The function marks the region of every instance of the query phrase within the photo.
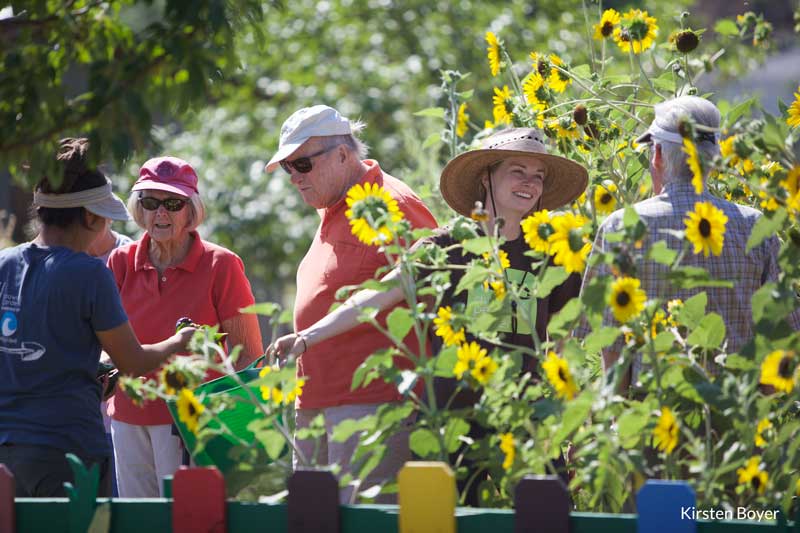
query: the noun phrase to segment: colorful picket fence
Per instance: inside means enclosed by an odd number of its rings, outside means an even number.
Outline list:
[[[247,531],[275,532],[364,533],[372,532],[393,533],[534,533],[745,533],[800,533],[800,511],[792,523],[778,511],[745,510],[727,520],[696,520],[694,492],[686,482],[648,481],[637,495],[638,514],[617,515],[570,512],[569,495],[560,479],[552,476],[526,477],[516,488],[515,510],[457,508],[454,475],[444,463],[407,463],[399,475],[399,505],[339,505],[338,483],[330,472],[303,470],[294,473],[288,483],[288,499],[286,504],[244,503],[225,499],[224,479],[214,468],[185,468],[176,472],[171,487],[171,498],[132,500],[91,498],[79,480],[70,498],[36,499],[14,498],[14,478],[4,466],[0,464],[0,533],[76,533],[80,532],[147,533],[167,532],[182,533],[239,533]],[[776,520],[765,520],[771,513]]]

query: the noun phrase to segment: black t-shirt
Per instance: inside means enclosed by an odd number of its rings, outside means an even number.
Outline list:
[[[506,242],[499,248],[507,253],[510,265],[505,271],[506,283],[517,285],[522,295],[522,306],[528,298],[537,274],[531,267],[533,261],[531,257],[524,255],[530,249],[521,232],[517,239]],[[543,341],[546,336],[547,327],[550,317],[557,312],[572,298],[578,296],[582,278],[577,274],[572,274],[546,297],[538,300],[535,327],[539,339]],[[452,306],[461,303],[476,315],[480,314],[483,304],[488,305],[495,296],[491,288],[485,289],[479,286],[475,289],[455,294],[459,282],[465,273],[464,269],[447,269],[450,273],[450,285],[442,299],[442,306]],[[508,318],[503,320],[498,330],[503,342],[518,346],[533,348],[534,342],[526,320],[520,320],[516,302],[508,295],[504,300],[505,309],[508,313]],[[447,252],[447,262],[451,265],[465,266],[478,257],[465,251],[459,246]],[[442,228],[426,241],[441,248],[445,248],[458,244],[451,234],[449,228]],[[437,399],[445,402],[457,385],[456,379],[436,379]],[[523,357],[523,372],[537,373],[536,361],[527,355]],[[490,352],[495,346],[487,342],[483,342],[467,333],[467,342],[475,340]],[[432,334],[432,342],[435,354],[441,349],[442,339]],[[468,404],[473,395],[462,393],[454,404]],[[423,275],[429,275],[430,270],[424,270]]]

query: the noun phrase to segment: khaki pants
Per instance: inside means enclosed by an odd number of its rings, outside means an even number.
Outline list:
[[[359,433],[354,434],[345,442],[336,442],[332,440],[333,431],[337,424],[348,419],[357,420],[375,413],[382,403],[339,406],[320,409],[297,409],[295,417],[297,429],[309,427],[313,419],[320,414],[324,416],[326,433],[318,442],[312,439],[300,440],[295,439],[295,443],[306,459],[317,465],[329,465],[338,464],[341,468],[338,474],[339,479],[347,473],[357,476],[360,465],[351,463],[360,437]],[[386,440],[387,450],[381,463],[367,475],[358,488],[364,490],[372,486],[396,481],[397,474],[406,461],[410,460],[409,438],[415,415],[406,420],[402,429]],[[355,502],[355,485],[352,483],[340,490],[340,502],[344,504]],[[397,494],[381,494],[375,499],[376,503],[397,503]],[[293,457],[293,465],[295,469],[302,465],[296,452]],[[316,460],[311,460],[316,447],[317,451]]]
[[[123,498],[150,498],[163,497],[163,477],[174,473],[182,463],[183,450],[180,438],[172,433],[172,424],[143,426],[129,424],[112,419],[111,429],[114,446],[115,464],[119,496]]]

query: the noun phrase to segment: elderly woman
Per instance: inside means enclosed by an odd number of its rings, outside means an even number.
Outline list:
[[[133,218],[145,232],[140,240],[112,251],[109,262],[126,311],[137,334],[142,339],[158,338],[175,329],[176,320],[189,316],[197,324],[218,325],[227,335],[228,348],[243,345],[236,367],[242,367],[262,353],[263,346],[256,315],[240,313],[240,309],[255,302],[240,258],[230,251],[200,238],[196,229],[203,220],[205,210],[197,189],[197,174],[190,164],[178,158],[166,156],[148,160],[141,168],[128,203]],[[122,392],[117,392],[110,403],[108,412],[111,417],[119,497],[155,497],[162,495],[161,478],[173,474],[181,463],[183,453],[180,438],[173,434],[171,417],[163,401],[152,401],[139,408]]]
[[[524,254],[529,250],[519,224],[528,214],[543,209],[553,210],[570,203],[584,191],[588,181],[587,169],[570,160],[548,153],[539,130],[518,128],[501,131],[484,139],[481,149],[465,152],[451,160],[443,170],[440,181],[440,191],[446,202],[461,215],[470,216],[477,200],[486,206],[487,225],[490,231],[495,231],[495,221],[502,216],[504,223],[497,229],[505,241],[500,248],[508,255],[510,266],[505,269],[506,282],[521,287],[530,286],[535,278],[531,259]],[[282,337],[271,345],[269,351],[282,357],[301,355],[308,347],[349,330],[357,325],[361,308],[387,309],[403,300],[403,292],[399,285],[387,291],[364,290],[354,295],[335,311],[305,330]],[[573,274],[547,297],[538,301],[535,329],[539,339],[545,338],[549,318],[580,291],[580,276]],[[504,343],[534,348],[532,333],[525,323],[517,320],[516,309],[512,302],[507,308],[507,320],[498,328]],[[453,267],[450,271],[450,287],[443,296],[442,306],[451,306],[457,303],[467,304],[468,297],[485,301],[494,297],[491,290],[454,293],[465,270]],[[433,237],[416,244],[453,248],[448,254],[448,262],[453,265],[466,265],[476,257],[452,246],[458,243],[444,227]],[[456,391],[457,383],[454,379],[437,379],[435,385],[438,403],[443,406]],[[478,397],[468,391],[462,391],[450,404],[452,409],[471,405]],[[525,355],[523,369],[536,373],[536,361]],[[465,502],[472,504],[478,503],[474,487]],[[391,280],[401,275],[398,269],[387,275],[383,280]],[[441,344],[441,338],[432,339],[435,349]],[[479,340],[490,351],[495,347]],[[474,340],[468,333],[467,340]]]
[[[126,316],[113,277],[103,262],[86,254],[107,229],[108,219],[127,220],[129,216],[124,204],[113,194],[106,176],[84,162],[89,142],[85,139],[64,139],[57,158],[64,171],[57,187],[45,177],[35,188],[33,208],[40,228],[34,241],[0,251],[0,459],[15,475],[17,497],[65,497],[64,482],[74,481],[65,453],[75,453],[87,466],[98,465],[100,477],[98,496],[110,496],[109,447],[98,408],[102,389],[96,378],[101,349],[105,350],[122,373],[140,375],[157,367],[174,353],[184,349],[194,330],[166,333],[159,344],[140,345]]]

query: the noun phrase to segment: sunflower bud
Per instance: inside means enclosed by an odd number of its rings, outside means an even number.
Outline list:
[[[537,63],[537,70],[541,76],[546,77],[549,75],[549,66],[546,61],[540,59]]]
[[[576,124],[581,126],[586,125],[588,117],[587,109],[583,104],[579,104],[574,107],[573,113],[573,118]]]
[[[699,43],[699,39],[697,34],[691,30],[685,30],[678,33],[675,38],[676,49],[677,48],[679,52],[686,54],[696,49]]]
[[[478,222],[484,222],[488,221],[489,217],[487,212],[483,208],[482,202],[476,200],[475,206],[471,213],[470,217],[474,220]]]

